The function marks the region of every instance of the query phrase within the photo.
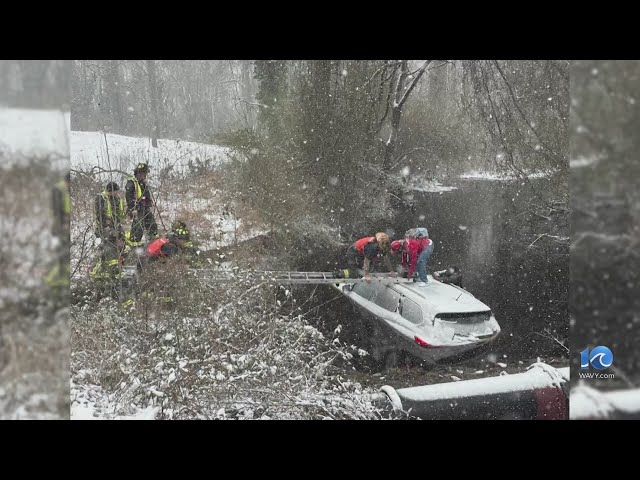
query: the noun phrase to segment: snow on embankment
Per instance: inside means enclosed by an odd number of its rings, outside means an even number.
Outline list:
[[[153,148],[150,137],[134,137],[98,132],[90,132],[72,131],[70,136],[72,169],[89,169],[96,167],[106,170],[119,170],[130,174],[137,162],[146,162],[151,166],[154,172],[167,171],[182,174],[189,171],[189,161],[195,166],[199,164],[207,165],[211,167],[219,166],[228,159],[231,150],[222,146],[178,140],[159,139],[157,148]]]
[[[491,172],[483,171],[470,171],[460,175],[459,178],[466,179],[478,180],[497,181],[509,181],[518,180],[518,177],[516,175],[508,173]],[[548,173],[540,172],[528,174],[525,171],[525,173],[529,179],[536,178],[543,178],[548,176]]]
[[[0,168],[7,169],[16,166],[28,165],[30,161],[37,159],[50,158],[52,169],[61,170],[68,168],[69,149],[68,130],[70,119],[70,113],[57,110],[49,110],[6,108],[0,108]]]
[[[457,189],[458,187],[442,185],[437,179],[431,180],[420,179],[410,183],[410,189],[414,191],[420,192],[433,193],[440,193],[452,191]]]
[[[603,158],[596,156],[590,157],[580,157],[570,160],[570,168],[576,168],[593,167],[597,165]]]
[[[96,132],[71,131],[71,164],[73,169],[91,173],[100,182],[117,181],[123,189],[127,177],[131,175],[136,163],[143,161],[151,166],[149,181],[161,214],[156,214],[156,220],[162,231],[168,228],[175,219],[179,218],[187,222],[194,238],[204,251],[234,244],[267,232],[263,226],[225,211],[225,202],[221,186],[213,181],[215,173],[211,171],[228,160],[232,150],[222,146],[177,140],[158,139],[158,148],[152,147],[150,137],[134,137]],[[205,166],[198,174],[188,176],[188,182],[173,178],[169,181],[166,174],[170,172],[179,175],[189,173],[190,163],[194,167]],[[77,226],[72,236],[77,237],[84,228],[85,224]]]

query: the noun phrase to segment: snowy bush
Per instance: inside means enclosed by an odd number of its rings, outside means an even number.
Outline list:
[[[56,240],[51,234],[51,188],[59,178],[47,161],[32,157],[29,161],[2,171],[3,179],[0,195],[0,229],[3,233],[3,241],[0,245],[0,419],[36,419],[69,418],[68,391],[69,334],[67,323],[68,310],[61,308],[64,303],[47,288],[44,279],[55,261]]]
[[[367,400],[366,392],[359,384],[343,379],[340,374],[350,367],[350,359],[357,354],[357,347],[342,345],[338,330],[328,337],[313,326],[307,312],[301,313],[291,292],[268,282],[253,284],[239,278],[231,283],[214,283],[189,276],[188,272],[168,263],[157,267],[147,278],[146,292],[154,293],[139,300],[131,313],[123,313],[114,303],[104,302],[93,310],[88,306],[72,305],[72,411],[92,411],[96,415],[114,417],[157,408],[156,418],[171,419],[199,418],[278,419],[311,419],[380,418],[382,414]],[[172,301],[160,300],[170,295]]]

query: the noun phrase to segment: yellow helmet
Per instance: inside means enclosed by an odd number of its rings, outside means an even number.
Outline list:
[[[185,222],[178,220],[172,224],[171,233],[175,238],[183,240],[189,240],[190,236],[190,233],[187,227]]]

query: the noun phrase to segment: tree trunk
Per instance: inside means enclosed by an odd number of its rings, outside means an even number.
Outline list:
[[[403,107],[417,83],[424,74],[431,60],[427,60],[416,73],[407,87],[405,89],[405,83],[408,76],[408,61],[404,60],[401,65],[401,72],[396,85],[391,114],[391,131],[388,139],[385,144],[384,157],[382,167],[383,172],[387,172],[391,168],[393,156],[395,152],[402,114]]]
[[[150,94],[151,110],[153,126],[151,132],[152,142],[152,146],[156,148],[158,147],[158,138],[160,134],[160,124],[158,110],[158,98],[156,68],[155,60],[146,60]]]
[[[408,63],[406,60],[402,62],[400,75],[396,84],[395,92],[391,109],[391,120],[390,125],[391,129],[388,140],[385,144],[384,157],[382,169],[385,173],[390,169],[394,152],[396,148],[396,144],[402,113],[402,105],[401,100],[408,69]]]
[[[111,104],[111,108],[113,127],[113,131],[116,133],[123,133],[124,123],[122,104],[120,93],[119,65],[117,60],[111,60],[109,63],[108,78],[109,76],[109,87],[112,93]]]

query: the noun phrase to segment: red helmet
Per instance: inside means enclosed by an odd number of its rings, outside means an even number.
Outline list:
[[[404,241],[398,240],[391,242],[391,252],[394,254],[398,253],[398,251],[402,248],[403,242]]]

